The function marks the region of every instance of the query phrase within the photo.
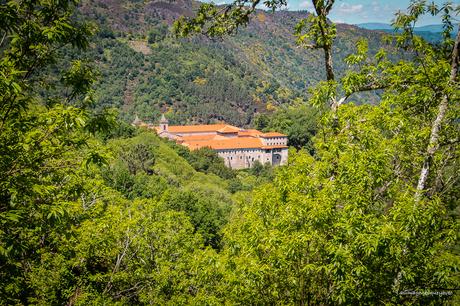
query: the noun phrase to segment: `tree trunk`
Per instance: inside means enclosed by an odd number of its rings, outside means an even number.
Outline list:
[[[328,45],[323,48],[325,53],[325,63],[327,76],[327,80],[329,81],[333,81],[335,78],[333,70],[332,50],[332,45]]]
[[[421,170],[418,182],[415,197],[417,203],[420,200],[423,192],[426,186],[426,182],[430,172],[430,168],[432,164],[434,155],[438,149],[439,145],[439,133],[442,126],[442,122],[447,112],[448,106],[448,95],[444,95],[440,104],[438,108],[438,113],[436,118],[432,125],[429,143],[427,149],[422,169]],[[449,83],[455,86],[455,81],[458,74],[458,70],[460,35],[460,30],[456,38],[453,49],[452,56],[451,69],[451,73]]]

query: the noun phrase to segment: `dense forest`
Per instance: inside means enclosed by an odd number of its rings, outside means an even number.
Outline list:
[[[0,305],[129,305],[133,304],[202,305],[374,305],[457,305],[460,301],[459,197],[460,193],[460,88],[459,83],[460,35],[450,36],[460,9],[451,3],[441,6],[414,0],[406,11],[395,14],[395,36],[386,37],[345,25],[337,26],[327,18],[335,0],[312,1],[314,12],[280,12],[285,0],[264,1],[275,13],[257,11],[258,0],[244,0],[225,6],[186,1],[73,1],[23,0],[0,3]],[[274,168],[259,163],[246,170],[230,170],[211,148],[191,151],[148,130],[128,124],[135,112],[147,120],[159,115],[163,110],[173,122],[187,123],[220,121],[289,133],[289,165]],[[435,45],[414,34],[413,28],[423,14],[440,15],[444,24],[443,40]]]

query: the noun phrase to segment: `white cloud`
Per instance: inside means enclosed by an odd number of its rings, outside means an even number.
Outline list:
[[[371,4],[373,12],[374,10],[374,12],[378,12],[382,9],[381,8],[377,1],[373,1]]]
[[[358,13],[362,11],[363,10],[363,6],[364,5],[360,4],[353,5],[345,3],[341,3],[337,10],[338,13]]]
[[[311,11],[313,8],[312,2],[310,1],[293,2],[291,0],[289,3],[288,1],[287,8],[289,10],[307,10]]]

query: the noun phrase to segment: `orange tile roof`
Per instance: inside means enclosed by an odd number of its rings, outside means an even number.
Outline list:
[[[284,145],[278,145],[264,146],[261,138],[280,137],[286,137],[286,135],[280,133],[274,132],[263,133],[254,129],[241,129],[237,127],[225,124],[213,124],[209,125],[199,125],[177,126],[169,126],[167,131],[163,131],[158,127],[154,127],[158,134],[162,134],[169,135],[168,138],[174,138],[178,142],[185,146],[189,147],[190,150],[194,150],[205,147],[209,147],[216,150],[237,149],[265,149],[288,148]],[[214,134],[202,135],[188,135],[180,136],[180,134],[195,133],[201,133],[213,133]],[[234,133],[238,133],[238,137],[231,138],[221,134],[232,134]]]
[[[227,125],[223,124],[213,124],[211,125],[196,125],[176,126],[168,126],[168,132],[173,133],[184,133],[203,132],[215,132],[220,129],[224,128]]]
[[[236,133],[240,131],[240,129],[236,127],[228,125],[227,125],[223,128],[218,130],[217,132],[222,133]]]
[[[251,136],[255,137],[263,134],[263,133],[257,130],[253,129],[250,129],[246,130],[242,130],[238,132],[238,135],[239,137],[244,136]]]
[[[181,136],[177,136],[177,139],[183,142],[193,142],[202,141],[221,140],[226,140],[230,137],[217,134],[205,134],[203,135],[191,135]]]
[[[221,140],[199,141],[184,142],[183,145],[187,146],[191,150],[198,149],[204,147],[209,147],[216,150],[223,149],[241,149],[258,148],[262,148],[263,144],[261,140],[257,138],[249,137],[243,137],[239,138],[233,138]]]
[[[263,137],[268,137],[266,138],[275,137],[287,137],[287,135],[276,132],[267,132],[269,133],[265,133],[260,136]]]
[[[216,136],[217,135],[209,134],[207,135],[198,135],[182,136],[178,136],[178,139],[186,142],[191,141],[206,141],[214,139]]]
[[[222,140],[229,139],[229,137],[227,136],[225,136],[217,134],[217,135],[214,136],[213,140]]]

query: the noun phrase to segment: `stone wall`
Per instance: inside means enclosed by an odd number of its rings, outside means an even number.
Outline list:
[[[287,163],[288,153],[288,149],[284,148],[282,149],[239,149],[221,150],[217,150],[218,155],[224,159],[226,165],[234,169],[240,169],[252,167],[252,166],[257,160],[262,164],[270,163],[269,164],[274,166],[274,162],[280,160],[276,164],[283,165]],[[278,155],[279,159],[275,156]]]
[[[273,137],[267,138],[261,137],[262,141],[265,146],[271,146],[282,145],[287,146],[287,137]]]

